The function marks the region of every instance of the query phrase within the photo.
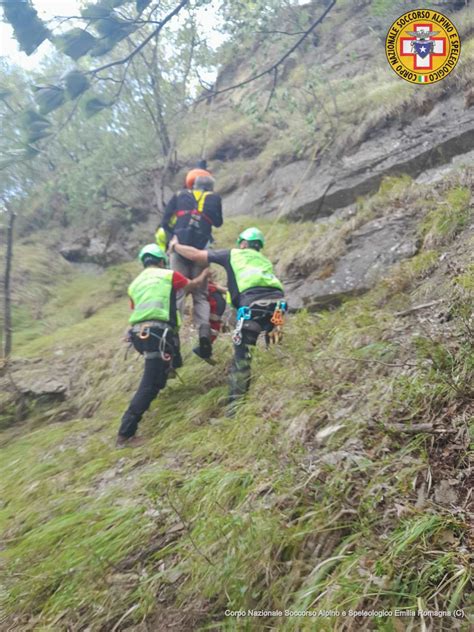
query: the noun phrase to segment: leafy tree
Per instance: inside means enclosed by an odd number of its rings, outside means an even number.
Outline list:
[[[39,18],[30,0],[10,0],[4,7],[4,17],[12,26],[21,48],[30,55],[46,38],[50,40],[58,50],[76,61],[88,57],[89,61],[111,54],[114,58],[101,65],[89,64],[87,68],[78,67],[65,74],[58,83],[39,86],[35,94],[41,116],[59,109],[68,101],[84,96],[86,115],[91,116],[116,103],[122,93],[122,84],[132,63],[140,55],[150,71],[150,57],[145,56],[147,47],[154,47],[152,58],[154,67],[162,65],[163,55],[157,56],[158,43],[166,33],[173,35],[172,22],[184,18],[184,26],[174,29],[178,36],[174,38],[180,52],[190,44],[191,54],[184,62],[185,78],[189,79],[195,52],[198,58],[203,39],[195,23],[196,12],[210,4],[213,0],[170,0],[158,2],[151,0],[98,0],[86,4],[81,10],[81,15],[63,19],[72,21],[73,28],[57,33],[57,24],[44,24]],[[233,36],[237,43],[248,36],[249,29],[263,34],[298,35],[279,30],[265,31],[266,25],[295,3],[289,0],[279,0],[243,2],[233,1],[214,2],[214,9],[219,9],[222,19],[222,30]],[[160,139],[166,151],[170,149],[170,140],[165,129],[162,113],[162,92],[158,92],[161,84],[154,79],[152,90],[156,109],[153,116],[153,125],[160,128]],[[320,21],[310,26],[276,63],[255,73],[242,83],[249,83],[272,72],[276,81],[278,67],[300,44]],[[87,92],[98,82],[107,80],[118,81],[119,85],[116,93],[108,99]],[[336,4],[336,0],[321,0],[321,6],[326,8],[322,17]],[[121,68],[121,78],[107,76],[102,73]],[[27,126],[37,129],[44,121],[27,119]],[[265,38],[261,41],[275,42],[275,37]],[[127,42],[127,51],[123,53],[122,42]],[[226,86],[225,92],[239,86]],[[156,70],[150,74],[156,76]]]
[[[220,51],[213,50],[199,20],[209,0],[152,2],[101,0],[84,6],[79,19],[67,18],[68,29],[59,33],[57,20],[44,25],[49,39],[65,54],[43,63],[40,71],[28,73],[4,66],[5,79],[0,90],[0,114],[5,120],[8,133],[0,141],[4,156],[0,166],[0,188],[18,200],[40,188],[40,201],[18,216],[19,230],[45,225],[54,220],[64,225],[112,223],[118,218],[126,223],[143,216],[142,208],[150,201],[141,202],[143,187],[154,187],[157,207],[163,203],[163,182],[169,169],[174,167],[172,157],[179,138],[188,132],[182,121],[203,85],[207,96],[220,92],[201,78],[203,71],[209,76],[230,54],[235,56],[232,41],[246,47],[255,37],[267,43],[275,61],[273,70],[314,28],[316,14],[328,8],[327,0],[315,5],[312,20],[300,21],[301,10],[296,11],[291,0],[216,3],[221,21],[218,25],[229,41]],[[251,75],[244,84],[253,82],[253,75],[263,76],[269,72],[267,67],[254,67],[249,63]],[[291,30],[281,30],[281,10],[290,18]],[[28,50],[28,33],[16,29],[15,34]],[[98,40],[92,48],[85,45],[90,39],[78,32],[79,28]],[[26,18],[36,24],[37,16],[34,11]],[[6,17],[14,25],[15,17],[10,13]]]

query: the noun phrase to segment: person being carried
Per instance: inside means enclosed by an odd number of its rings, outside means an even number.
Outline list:
[[[221,197],[214,192],[214,180],[207,171],[208,175],[188,176],[186,180],[186,186],[190,187],[173,196],[167,205],[161,225],[156,236],[159,243],[163,243],[163,238],[159,236],[160,229],[164,230],[168,236],[175,235],[181,243],[203,250],[212,239],[212,227],[220,227],[223,223]],[[192,290],[193,302],[193,318],[199,337],[199,346],[192,350],[203,359],[208,359],[212,356],[211,333],[209,322],[210,311],[206,284]],[[191,279],[196,278],[203,270],[202,264],[190,260],[177,253],[171,253],[171,268]],[[184,317],[184,294],[178,295],[178,308]],[[200,171],[195,168],[194,173]]]
[[[156,244],[148,244],[141,249],[138,258],[145,268],[129,286],[128,291],[133,311],[129,321],[131,327],[127,333],[127,338],[138,352],[144,356],[145,362],[143,375],[138,388],[122,418],[117,438],[117,447],[134,447],[143,443],[142,439],[135,436],[140,420],[160,391],[165,387],[172,364],[176,367],[176,357],[180,358],[178,328],[179,330],[179,317],[176,304],[176,292],[181,291],[190,292],[206,281],[208,269],[204,269],[198,277],[191,281],[178,272],[167,269],[168,257]]]
[[[177,220],[176,214],[176,206],[179,194],[187,191],[192,192],[197,177],[213,177],[211,172],[207,168],[207,162],[204,160],[200,160],[195,168],[191,169],[185,176],[184,189],[172,197],[166,206],[164,216],[155,234],[156,243],[163,251],[167,251],[169,242],[173,235],[175,225]]]
[[[227,288],[216,282],[213,273],[210,271],[208,279],[208,299],[210,307],[210,316],[211,342],[214,343],[217,338],[222,326],[222,318],[227,306],[226,300]]]
[[[230,373],[228,416],[235,414],[237,404],[248,390],[250,383],[250,351],[248,347],[256,345],[259,334],[264,331],[267,336],[274,328],[275,314],[286,310],[283,286],[273,272],[272,262],[260,252],[265,243],[263,234],[258,228],[252,227],[241,232],[237,240],[238,248],[227,250],[201,250],[179,243],[179,238],[174,238],[170,244],[170,249],[202,266],[215,263],[224,267],[227,274],[227,282],[233,306],[237,309],[237,326],[233,339],[234,355]]]

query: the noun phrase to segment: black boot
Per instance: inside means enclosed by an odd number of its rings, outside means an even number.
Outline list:
[[[134,436],[137,430],[138,423],[140,422],[142,416],[132,412],[130,409],[127,409],[122,418],[121,423],[118,434],[118,436],[123,438],[128,439]]]
[[[199,327],[199,353],[195,349],[193,350],[201,359],[207,360],[211,358],[212,354],[211,329],[209,325],[204,324]]]
[[[183,360],[180,352],[178,349],[173,355],[172,361],[171,364],[171,368],[175,370],[182,367],[183,365]]]

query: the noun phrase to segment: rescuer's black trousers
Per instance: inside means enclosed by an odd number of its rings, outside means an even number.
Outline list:
[[[165,360],[161,357],[160,347],[161,337],[163,330],[151,328],[149,337],[145,340],[141,340],[137,335],[132,333],[132,344],[137,351],[145,356],[144,371],[138,388],[122,418],[118,434],[123,437],[129,438],[135,435],[140,420],[158,394],[166,385],[174,351],[179,344],[177,337],[168,339],[165,349],[171,359]]]
[[[262,331],[267,334],[273,330],[273,325],[271,319],[275,308],[275,304],[263,307],[256,306],[251,308],[251,319],[244,322],[241,332],[242,342],[238,345],[234,343],[233,347],[234,353],[229,376],[229,395],[228,400],[229,404],[228,411],[229,417],[234,414],[238,403],[249,389],[251,380],[251,352],[249,348],[256,345],[259,336]]]

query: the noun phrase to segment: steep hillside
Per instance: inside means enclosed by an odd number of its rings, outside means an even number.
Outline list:
[[[141,425],[148,445],[135,451],[117,451],[113,446],[118,420],[139,378],[141,361],[125,355],[120,339],[127,313],[125,287],[138,267],[134,262],[100,275],[83,270],[71,276],[72,264],[67,264],[51,286],[39,321],[32,301],[30,315],[18,329],[11,377],[1,382],[10,393],[10,404],[2,407],[0,524],[3,532],[2,569],[2,630],[166,630],[233,629],[340,630],[378,629],[399,631],[412,624],[435,630],[468,629],[472,534],[468,513],[473,480],[468,455],[474,420],[472,303],[473,299],[473,202],[458,192],[464,203],[427,208],[422,190],[407,181],[387,184],[377,196],[364,200],[363,208],[393,210],[381,200],[410,201],[421,243],[417,255],[393,266],[381,283],[363,297],[348,299],[337,309],[313,315],[303,311],[289,318],[282,346],[255,352],[253,385],[247,402],[233,421],[222,416],[230,341],[226,335],[217,344],[218,365],[210,369],[191,356],[187,342],[185,368],[154,404]],[[263,220],[272,257],[315,227]],[[11,378],[18,389],[31,379],[59,381],[64,387],[60,398],[18,392],[8,383]],[[32,273],[23,285],[23,294],[31,300],[41,278],[41,249],[38,245],[29,260],[18,262]],[[269,616],[236,620],[226,610],[314,610],[313,616]],[[250,220],[244,217],[228,222],[218,233],[218,245],[231,244],[235,233]],[[347,613],[351,610],[392,611],[375,619]],[[450,611],[451,615],[413,617],[411,611]],[[336,243],[340,237],[338,225],[322,242]],[[459,191],[459,183],[446,182],[446,191]],[[334,613],[314,621],[319,610]]]
[[[464,42],[457,72],[435,86],[406,86],[386,65],[383,44],[389,23],[415,2],[376,0],[341,0],[324,23],[279,69],[278,76],[198,104],[183,124],[167,196],[204,147],[225,202],[225,225],[215,232],[216,248],[231,246],[242,228],[257,223],[267,236],[265,250],[285,284],[291,309],[281,346],[255,349],[251,392],[233,420],[224,417],[231,342],[228,332],[216,342],[216,366],[201,363],[190,351],[195,334],[189,322],[183,327],[184,365],[144,417],[139,430],[148,442],[134,451],[114,448],[119,420],[141,376],[142,360],[121,341],[128,315],[127,286],[140,269],[135,258],[139,244],[153,240],[161,173],[154,166],[139,164],[139,143],[118,156],[119,133],[104,144],[89,120],[68,137],[73,145],[84,134],[91,150],[85,167],[74,156],[31,192],[20,210],[13,271],[13,354],[8,366],[0,367],[0,631],[83,632],[237,630],[430,632],[471,629],[473,622],[472,446],[474,431],[474,188],[472,83],[474,63],[474,17],[468,2],[432,2],[453,17]],[[248,40],[227,42],[221,53],[225,64],[216,87],[227,88],[282,52],[271,36],[271,29],[299,34],[328,2],[318,0],[289,9],[263,33],[247,33]],[[128,157],[138,162],[116,190],[101,185],[115,151],[122,170]],[[251,62],[241,62],[241,49],[251,50]],[[74,186],[63,186],[69,174]]]
[[[286,216],[296,219],[316,219],[355,202],[358,196],[376,191],[383,177],[407,174],[413,177],[432,167],[448,163],[455,156],[472,150],[474,143],[474,114],[472,97],[474,41],[474,13],[471,7],[458,2],[432,3],[452,17],[462,37],[462,55],[455,73],[437,84],[420,87],[400,80],[386,62],[385,39],[390,25],[401,13],[418,6],[416,2],[373,2],[369,1],[339,2],[312,37],[285,61],[276,78],[271,73],[256,86],[252,84],[229,94],[223,93],[202,114],[209,118],[208,155],[219,173],[229,213]],[[237,54],[223,71],[217,84],[218,90],[237,84],[253,74],[255,68],[267,67],[279,57],[270,33],[254,38],[252,63],[242,63]],[[286,17],[286,28],[291,32],[300,32],[322,13],[327,3],[315,0]],[[235,107],[241,114],[236,118]]]
[[[474,162],[474,113],[472,91],[474,60],[474,11],[462,2],[434,3],[451,16],[462,37],[462,56],[454,74],[434,85],[418,86],[403,82],[390,68],[385,56],[384,40],[391,21],[417,3],[362,0],[357,2],[339,1],[320,26],[279,68],[276,83],[272,75],[198,104],[184,120],[176,153],[174,179],[170,173],[165,185],[180,188],[184,172],[204,152],[217,179],[218,191],[223,194],[226,217],[248,215],[256,217],[287,218],[293,222],[318,223],[309,233],[319,235],[336,222],[345,223],[344,238],[353,232],[351,246],[341,248],[342,240],[322,259],[307,264],[298,253],[297,264],[282,270],[295,306],[315,307],[338,301],[340,297],[365,291],[395,262],[417,253],[416,221],[409,204],[380,220],[378,210],[360,210],[359,197],[376,192],[384,178],[405,176],[422,181],[428,202],[435,207],[440,201],[435,182]],[[142,239],[151,233],[159,222],[153,185],[158,186],[160,175],[151,171],[140,175],[130,193],[133,198],[126,222],[118,214],[113,226],[74,227],[57,246],[68,260],[110,265],[131,259]],[[230,42],[222,49],[223,68],[215,85],[219,91],[242,81],[279,58],[290,42],[320,15],[327,3],[316,0],[300,7],[294,6],[261,33],[249,32],[247,41]],[[291,34],[275,44],[271,28],[280,30]],[[242,50],[252,50],[250,62]],[[371,239],[376,232],[380,240]],[[307,252],[315,248],[313,241]]]

